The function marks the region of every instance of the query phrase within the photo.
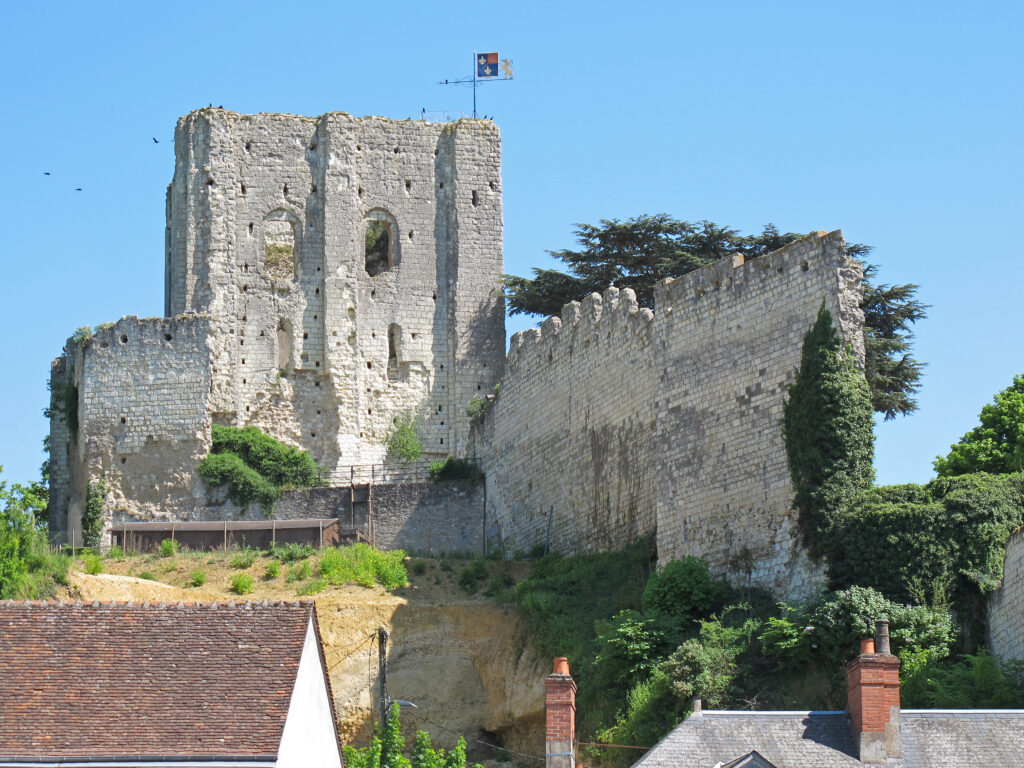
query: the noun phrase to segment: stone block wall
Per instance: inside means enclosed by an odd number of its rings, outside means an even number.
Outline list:
[[[994,655],[1003,660],[1024,660],[1024,528],[1016,530],[1007,543],[1006,554],[1002,584],[989,598],[988,609],[990,645]]]
[[[502,227],[500,183],[500,137],[493,123],[478,120],[435,124],[332,113],[316,118],[281,115],[243,115],[207,108],[181,118],[176,133],[176,169],[168,194],[167,311],[196,310],[217,317],[212,407],[219,422],[258,426],[278,438],[304,447],[326,468],[384,461],[383,443],[398,416],[411,410],[418,418],[426,452],[434,457],[464,452],[468,425],[464,412],[473,393],[492,388],[502,373],[504,322],[500,292]],[[389,248],[386,268],[373,274],[367,269],[365,235],[371,221],[387,228]]]
[[[331,113],[315,118],[275,114],[242,115],[207,107],[180,118],[175,135],[176,166],[166,199],[165,309],[171,325],[135,327],[132,317],[119,322],[115,337],[98,337],[56,364],[51,372],[57,386],[69,370],[79,388],[80,417],[86,426],[75,440],[58,414],[50,434],[55,456],[55,530],[66,533],[67,521],[80,518],[88,482],[102,478],[111,489],[106,511],[135,519],[151,516],[189,519],[250,514],[217,504],[211,507],[193,469],[208,448],[210,424],[255,425],[276,438],[309,451],[332,482],[340,467],[384,462],[386,439],[401,414],[414,413],[427,458],[467,453],[467,405],[475,394],[492,390],[504,367],[500,137],[495,124],[480,119],[438,124]],[[183,318],[202,317],[202,343],[193,350],[160,338]],[[388,232],[381,259],[371,260],[366,235],[373,226]]]
[[[381,549],[404,549],[418,553],[483,553],[485,487],[482,480],[460,480],[373,486],[370,506],[372,519],[374,545]]]
[[[760,585],[790,599],[802,599],[820,588],[823,572],[795,544],[795,513],[790,509],[792,492],[781,431],[782,403],[800,359],[803,339],[823,301],[862,362],[861,267],[846,257],[842,232],[817,233],[772,254],[745,263],[737,256],[657,286],[655,312],[638,308],[632,292],[612,290],[566,306],[561,315],[513,338],[501,391],[474,436],[487,473],[489,519],[496,520],[517,548],[545,542],[563,552],[617,547],[643,533],[656,533],[661,562],[689,554],[707,558],[714,571],[737,581]]]
[[[68,345],[66,355],[55,362],[52,372],[51,460],[53,468],[51,515],[56,527],[52,532],[56,540],[82,542],[81,517],[89,482],[103,481],[108,489],[105,510],[108,521],[113,517],[182,513],[203,505],[206,493],[195,468],[209,449],[211,369],[211,319],[203,315],[185,315],[174,318],[141,319],[131,316],[95,333],[91,338]],[[61,394],[66,385],[74,388],[78,415],[68,415]]]

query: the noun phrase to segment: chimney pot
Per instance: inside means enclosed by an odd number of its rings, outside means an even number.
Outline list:
[[[889,624],[887,620],[878,620],[875,622],[876,630],[876,642],[877,652],[883,654],[891,654],[890,647]]]
[[[860,652],[863,656],[863,654],[875,654],[875,642],[873,638],[865,638],[861,640],[861,647]]]
[[[570,675],[569,663],[567,657],[556,657],[554,660],[553,674],[557,674]]]

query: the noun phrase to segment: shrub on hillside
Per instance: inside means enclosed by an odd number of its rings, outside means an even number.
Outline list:
[[[174,557],[178,552],[180,548],[180,543],[173,539],[163,539],[160,544],[159,553],[162,558]]]
[[[247,574],[241,573],[233,575],[230,580],[230,587],[231,591],[239,595],[244,595],[253,592],[253,578]]]
[[[290,542],[284,544],[272,543],[268,549],[268,554],[284,563],[292,563],[309,557],[315,552],[315,548],[309,543],[304,543]]]
[[[237,569],[246,569],[252,566],[256,560],[257,556],[257,551],[249,549],[243,549],[232,555],[230,562],[230,567]]]
[[[684,626],[721,609],[730,596],[731,590],[725,582],[711,578],[706,561],[698,558],[687,556],[679,560],[670,561],[650,576],[643,593],[642,605],[645,612],[665,616]]]

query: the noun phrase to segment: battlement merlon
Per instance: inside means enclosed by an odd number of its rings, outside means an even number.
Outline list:
[[[810,270],[810,259],[817,262],[816,267],[835,271],[835,295],[823,296],[843,337],[853,350],[861,367],[864,361],[863,312],[860,305],[863,295],[863,266],[847,255],[845,239],[841,230],[830,232],[816,231],[773,252],[748,260],[738,253],[676,278],[665,278],[655,285],[655,311],[638,308],[634,291],[611,286],[602,293],[592,293],[580,301],[572,301],[563,306],[560,316],[549,317],[536,328],[516,333],[511,337],[508,361],[511,370],[523,355],[542,354],[542,350],[557,354],[554,347],[561,339],[569,343],[574,333],[588,334],[606,326],[614,309],[615,316],[633,320],[638,334],[644,333],[655,318],[688,311],[690,307],[718,292],[741,289],[744,282],[759,279],[768,272],[798,276]]]

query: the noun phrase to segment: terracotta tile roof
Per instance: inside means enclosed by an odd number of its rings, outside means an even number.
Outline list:
[[[219,604],[37,603],[0,601],[0,761],[24,758],[104,757],[109,758],[183,757],[276,758],[309,621],[316,614],[312,602]]]

